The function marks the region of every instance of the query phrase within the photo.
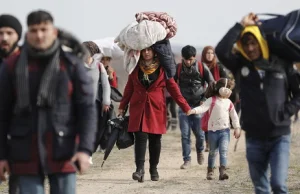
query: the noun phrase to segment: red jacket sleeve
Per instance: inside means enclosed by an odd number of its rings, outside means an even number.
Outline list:
[[[109,80],[110,85],[115,88],[119,87],[118,86],[116,72],[113,72],[113,79],[111,80]]]
[[[172,97],[175,101],[185,113],[189,111],[191,109],[184,97],[182,95],[177,84],[173,78],[166,80],[166,87],[168,91]]]
[[[120,109],[124,110],[125,108],[129,103],[134,90],[133,89],[134,85],[133,87],[133,82],[131,76],[129,75],[127,83],[125,87],[123,96],[119,106],[119,110]]]

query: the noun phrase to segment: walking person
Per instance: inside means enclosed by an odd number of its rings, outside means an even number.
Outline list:
[[[107,72],[110,85],[115,88],[118,88],[118,84],[117,75],[115,71],[112,67],[111,64],[112,58],[112,54],[110,49],[104,48],[103,51],[102,55],[101,62],[104,66]]]
[[[196,49],[192,46],[188,45],[183,47],[181,51],[182,57],[182,63],[177,65],[177,71],[174,79],[178,82],[180,90],[183,96],[191,107],[196,107],[203,103],[206,99],[204,95],[205,91],[205,84],[208,84],[214,81],[214,79],[210,71],[206,65],[201,63],[196,60]],[[190,157],[191,149],[191,129],[194,134],[196,139],[196,143],[197,161],[199,165],[202,165],[204,161],[204,133],[201,128],[200,124],[201,120],[201,115],[197,114],[187,116],[183,110],[179,108],[179,122],[181,133],[182,151],[183,159],[184,163],[179,167],[182,169],[188,169],[191,165],[191,155]]]
[[[132,174],[132,178],[140,182],[144,182],[144,166],[147,144],[147,140],[149,140],[149,159],[150,167],[149,171],[151,176],[152,181],[159,181],[159,175],[157,168],[159,162],[161,150],[161,135],[166,133],[166,105],[164,92],[164,88],[166,88],[170,94],[183,111],[187,113],[190,109],[190,107],[182,96],[178,87],[173,78],[167,79],[163,68],[162,68],[154,50],[150,47],[141,51],[141,56],[135,69],[129,76],[124,92],[123,98],[119,107],[119,115],[123,115],[125,108],[130,103],[129,114],[130,112],[128,131],[130,132],[134,132],[135,138],[135,155],[136,171]]]
[[[4,60],[10,56],[17,54],[20,52],[20,47],[19,49],[18,43],[22,36],[22,26],[19,20],[15,17],[11,15],[10,15],[5,14],[0,16],[0,66]],[[17,184],[15,178],[11,175],[9,178],[9,194],[14,194],[18,193]]]
[[[202,63],[206,64],[210,71],[213,76],[214,80],[217,81],[221,78],[228,78],[225,68],[219,63],[217,63],[217,59],[214,48],[211,46],[205,46],[202,52],[201,61]],[[206,145],[205,152],[208,152],[209,150],[208,137],[208,131],[205,131],[205,137]]]
[[[96,129],[96,120],[95,103],[93,99],[93,82],[87,75],[84,68],[83,59],[85,55],[85,50],[78,41],[68,33],[58,30],[54,25],[54,20],[50,13],[38,10],[30,13],[27,18],[27,24],[28,30],[24,44],[20,53],[9,57],[1,67],[0,72],[0,179],[5,180],[5,172],[9,173],[17,179],[17,185],[20,190],[20,194],[32,193],[37,194],[44,194],[44,180],[47,175],[51,194],[75,194],[76,182],[76,167],[81,174],[89,168],[89,157],[92,153]],[[65,50],[68,46],[72,52]]]
[[[101,115],[109,110],[111,102],[110,97],[111,92],[110,88],[110,84],[108,80],[108,76],[106,70],[103,65],[97,58],[96,56],[100,54],[100,51],[98,47],[94,42],[90,41],[86,41],[81,44],[86,47],[88,51],[88,54],[85,60],[85,68],[89,77],[91,77],[93,81],[94,100],[97,104],[98,122],[98,130],[104,130],[100,124],[100,123],[104,123],[100,120],[104,118]],[[98,99],[101,99],[101,102],[96,102],[99,87],[101,87],[102,91],[102,96]],[[95,150],[95,152],[98,146],[98,142],[96,140]],[[90,164],[93,164],[92,157],[91,155],[90,160]],[[106,118],[105,120],[104,122],[106,122]]]
[[[219,43],[216,48],[216,52],[219,59],[234,75],[239,74],[239,79],[236,80],[240,86],[242,128],[246,133],[246,153],[250,174],[254,187],[256,193],[272,193],[279,194],[288,193],[288,189],[286,183],[288,175],[291,135],[291,121],[290,117],[296,113],[300,107],[300,81],[298,72],[293,67],[293,62],[286,61],[272,53],[268,48],[268,44],[262,35],[257,25],[258,19],[257,15],[250,13],[243,18],[240,23],[236,23],[227,33]],[[236,43],[239,52],[235,54],[232,53],[233,47]],[[271,176],[269,181],[268,170],[270,165]]]
[[[234,134],[235,138],[240,138],[240,125],[238,116],[236,112],[233,103],[229,99],[232,92],[231,90],[234,85],[233,81],[226,78],[221,78],[216,83],[212,83],[208,88],[206,92],[206,97],[208,98],[202,105],[195,108],[191,110],[189,114],[202,114],[208,111],[210,115],[208,122],[208,141],[210,149],[208,158],[207,179],[211,181],[214,177],[215,162],[215,158],[219,150],[220,159],[219,176],[219,180],[224,180],[230,178],[226,171],[227,163],[227,157],[230,138],[230,117],[234,128]]]

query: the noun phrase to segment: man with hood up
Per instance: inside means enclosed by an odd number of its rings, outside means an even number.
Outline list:
[[[256,193],[272,193],[289,193],[286,185],[289,163],[289,155],[291,136],[291,124],[290,117],[295,114],[300,107],[300,81],[298,72],[293,67],[293,63],[282,59],[269,52],[268,45],[257,25],[258,19],[255,14],[251,13],[244,17],[240,23],[235,24],[221,40],[216,48],[216,53],[220,61],[230,70],[236,75],[240,75],[236,81],[239,82],[241,102],[242,119],[242,127],[246,134],[246,153],[250,174]],[[234,54],[231,52],[235,42],[239,52]],[[269,164],[271,171],[271,180],[269,183],[268,174],[268,170]]]

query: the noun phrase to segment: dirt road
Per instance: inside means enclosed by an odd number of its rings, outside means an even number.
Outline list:
[[[161,160],[159,165],[160,181],[156,182],[151,182],[148,170],[148,162],[146,162],[146,174],[144,183],[139,183],[131,179],[132,172],[135,170],[133,154],[133,147],[123,150],[114,149],[102,169],[101,166],[103,155],[102,153],[96,153],[93,158],[94,164],[86,175],[78,176],[77,189],[77,194],[138,194],[199,194],[247,194],[254,193],[248,173],[247,164],[245,158],[245,140],[243,135],[239,142],[237,152],[233,152],[233,147],[236,139],[231,138],[229,153],[229,171],[230,179],[225,181],[219,181],[217,178],[218,173],[216,170],[216,179],[211,181],[206,180],[206,165],[201,166],[197,164],[194,146],[192,152],[192,167],[186,171],[179,168],[182,163],[180,135],[180,130],[172,131],[163,136]],[[300,194],[300,122],[293,129],[291,152],[290,151],[291,158],[288,183],[290,194]],[[0,194],[7,194],[7,186],[5,183],[0,186]],[[205,160],[207,165],[207,153],[205,153]],[[193,146],[195,141],[193,137]]]
[[[104,155],[98,152],[93,158],[94,164],[87,175],[79,176],[77,189],[79,194],[134,194],[138,193],[149,194],[184,194],[207,193],[212,194],[217,193],[244,194],[253,193],[252,185],[248,173],[247,165],[245,157],[245,141],[244,137],[241,138],[236,152],[232,151],[236,140],[231,136],[229,155],[229,171],[230,179],[226,181],[220,181],[217,179],[218,171],[216,171],[216,179],[211,181],[205,179],[206,175],[207,153],[205,155],[206,164],[201,166],[197,164],[194,146],[192,152],[192,167],[186,171],[179,168],[182,163],[180,135],[180,130],[172,131],[163,136],[162,145],[162,152],[159,167],[159,172],[161,178],[159,182],[151,182],[148,170],[148,162],[146,162],[145,183],[139,183],[131,179],[132,172],[135,170],[133,154],[133,147],[126,150],[118,150],[115,148],[106,162],[103,168],[100,167]],[[288,181],[289,185],[290,193],[296,194],[300,193],[300,129],[297,125],[293,131],[291,155],[291,162]],[[193,146],[195,141],[193,137]],[[220,160],[217,160],[217,165]]]

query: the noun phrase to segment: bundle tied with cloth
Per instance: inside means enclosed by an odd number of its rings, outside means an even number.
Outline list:
[[[176,72],[176,65],[169,40],[171,38],[175,36],[177,31],[177,26],[175,20],[165,12],[140,12],[135,15],[136,20],[124,28],[116,38],[115,41],[124,52],[124,67],[127,73],[131,74],[135,68],[139,60],[140,56],[140,51],[147,48],[152,47],[156,54],[160,63],[165,70],[168,79],[174,76]]]

